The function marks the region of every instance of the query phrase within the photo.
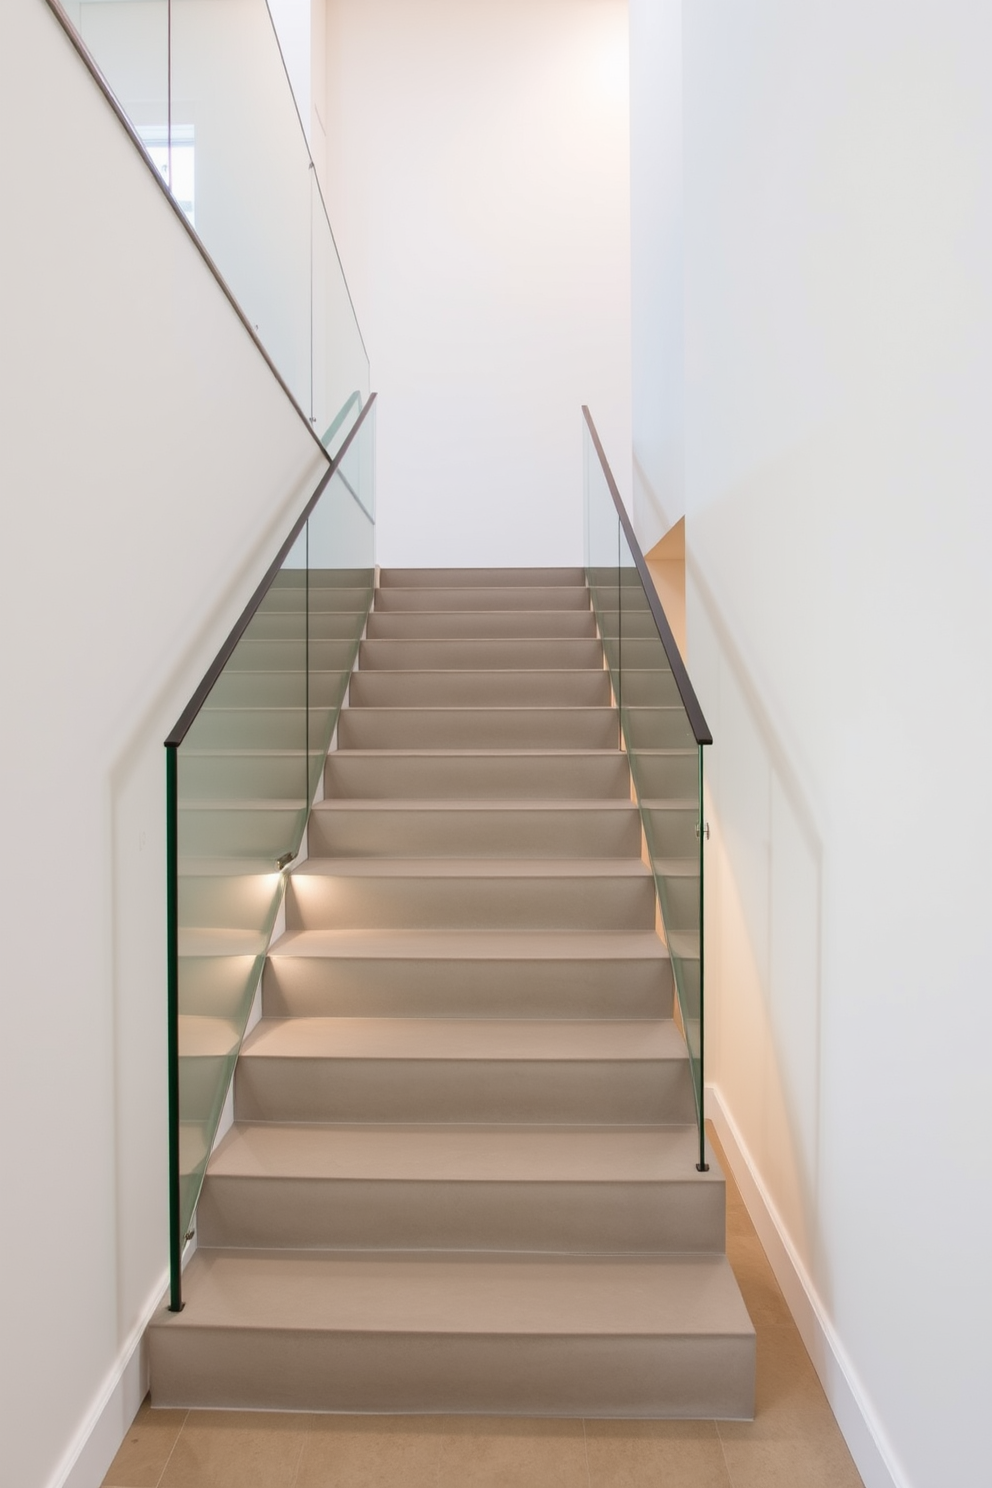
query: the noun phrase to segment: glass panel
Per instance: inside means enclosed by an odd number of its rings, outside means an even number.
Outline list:
[[[374,586],[374,457],[376,407],[372,404],[308,523],[308,614],[311,735],[309,798],[314,799],[372,601]]]
[[[311,172],[313,239],[313,385],[314,427],[331,455],[337,452],[360,413],[369,393],[369,369],[367,357],[315,172]]]
[[[585,503],[586,571],[593,606],[610,667],[615,694],[617,683],[615,640],[619,633],[620,524],[605,475],[598,459],[587,425],[583,423]]]
[[[195,229],[303,411],[311,414],[310,290],[311,256],[310,159],[265,3],[256,0],[171,0],[171,124],[195,142]]]
[[[365,506],[373,506],[374,403],[351,442],[362,447],[348,466],[357,485],[335,473],[177,750],[174,809],[176,828],[176,883],[179,1104],[179,1236],[187,1234],[285,887],[285,867],[298,853],[372,599],[374,575],[374,525]]]
[[[168,184],[168,102],[169,80],[168,57],[168,0],[78,0],[69,13],[87,47],[131,122],[136,128]]]
[[[584,419],[587,574],[620,717],[622,735],[640,812],[675,984],[677,1010],[686,1041],[700,1133],[700,1159],[703,1163],[703,1040],[702,915],[703,911],[702,748],[697,742],[610,487],[609,478]]]
[[[70,16],[148,152],[311,426],[334,455],[361,412],[369,393],[369,364],[317,180],[307,140],[265,0],[70,0]]]

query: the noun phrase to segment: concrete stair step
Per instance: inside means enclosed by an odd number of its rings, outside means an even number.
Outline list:
[[[413,801],[344,801],[331,799],[316,804],[308,828],[309,853],[314,857],[441,856],[544,857],[637,857],[641,851],[641,819],[635,802],[616,799],[571,802]]]
[[[198,1244],[214,1247],[290,1247],[330,1249],[390,1249],[400,1235],[408,1249],[537,1251],[576,1254],[721,1252],[725,1233],[725,1187],[715,1161],[707,1173],[697,1173],[698,1141],[695,1127],[599,1127],[237,1124],[210,1160],[198,1211]]]
[[[504,706],[577,707],[611,707],[612,697],[609,674],[601,669],[570,668],[565,670],[462,670],[446,669],[430,671],[376,669],[352,673],[348,702],[351,707],[449,707],[453,706],[498,707]]]
[[[610,707],[413,707],[352,707],[341,711],[338,726],[338,748],[344,750],[456,748],[608,749],[619,744],[619,715]]]
[[[754,1334],[725,1257],[537,1257],[513,1255],[378,1253],[331,1254],[203,1249],[196,1252],[183,1278],[187,1306],[182,1313],[158,1312],[149,1330],[154,1405],[325,1411],[450,1412],[650,1417],[746,1418],[753,1414]]]
[[[409,639],[383,640],[365,639],[359,645],[359,669],[416,670],[497,670],[528,669],[553,670],[576,668],[604,669],[602,647],[598,639],[561,637],[557,638],[504,638],[423,640]]]
[[[487,1123],[680,1124],[693,1120],[694,1107],[685,1045],[672,1020],[585,1020],[296,1017],[284,1020],[263,1018],[244,1042],[235,1077],[235,1114],[238,1121]]]
[[[673,971],[666,951],[654,931],[620,933],[417,930],[357,930],[288,932],[273,944],[263,972],[263,1011],[267,1017],[444,1017],[473,1016],[495,1018],[670,1018],[673,1010]]]
[[[427,799],[556,800],[588,797],[630,799],[630,778],[626,756],[617,749],[598,751],[507,750],[331,751],[324,773],[325,798],[360,799]]]
[[[587,607],[574,609],[500,609],[492,611],[454,609],[433,611],[420,609],[375,609],[369,614],[367,635],[374,639],[427,639],[518,638],[529,639],[563,637],[574,638],[595,638],[597,634],[596,621],[592,611]]]
[[[655,923],[655,887],[650,871],[640,859],[480,859],[474,858],[308,859],[291,874],[285,901],[287,930],[351,928],[432,929],[502,929],[651,930]]]

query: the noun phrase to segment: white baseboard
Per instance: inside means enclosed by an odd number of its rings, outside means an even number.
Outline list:
[[[148,1390],[148,1364],[145,1337],[148,1324],[160,1305],[168,1284],[167,1271],[152,1291],[141,1316],[120,1351],[94,1403],[49,1481],[48,1488],[98,1488],[102,1481]]]
[[[725,1106],[718,1087],[707,1084],[705,1093],[706,1111],[723,1146],[745,1204],[856,1465],[867,1488],[910,1488],[909,1481],[876,1417],[865,1390],[844,1347],[760,1177],[737,1126]]]

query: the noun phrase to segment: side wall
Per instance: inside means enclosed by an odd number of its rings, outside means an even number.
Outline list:
[[[867,1483],[969,1488],[988,1477],[985,1413],[992,1306],[988,1253],[992,1192],[988,1180],[988,848],[992,827],[989,777],[992,490],[992,96],[986,84],[992,13],[965,0],[940,6],[845,0],[827,7],[720,1],[684,7],[685,448],[690,666],[712,726],[708,916],[710,1077],[752,1173],[816,1315],[822,1370]],[[633,0],[635,42],[644,0]]]
[[[4,674],[0,816],[3,822],[4,1002],[0,1065],[0,1130],[3,1134],[3,1481],[28,1487],[98,1484],[138,1400],[114,1392],[121,1370],[164,1281],[167,1257],[164,931],[164,770],[162,740],[265,566],[322,459],[139,157],[42,0],[12,0],[0,8],[0,130],[8,142],[0,301],[3,347],[0,371]]]
[[[684,514],[684,317],[682,115],[682,0],[630,0],[630,143],[632,343],[632,442],[633,514],[645,552]]]
[[[589,402],[623,490],[630,491],[630,360],[627,27],[624,0],[327,0],[327,201],[382,397],[378,426],[378,494],[383,564],[576,564],[582,557],[580,404]]]

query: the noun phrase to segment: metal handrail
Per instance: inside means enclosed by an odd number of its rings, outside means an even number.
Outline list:
[[[713,740],[669,623],[604,451],[588,407],[583,404],[582,413],[594,445],[603,473],[644,589],[647,601],[670,666],[697,745],[711,745]]]

